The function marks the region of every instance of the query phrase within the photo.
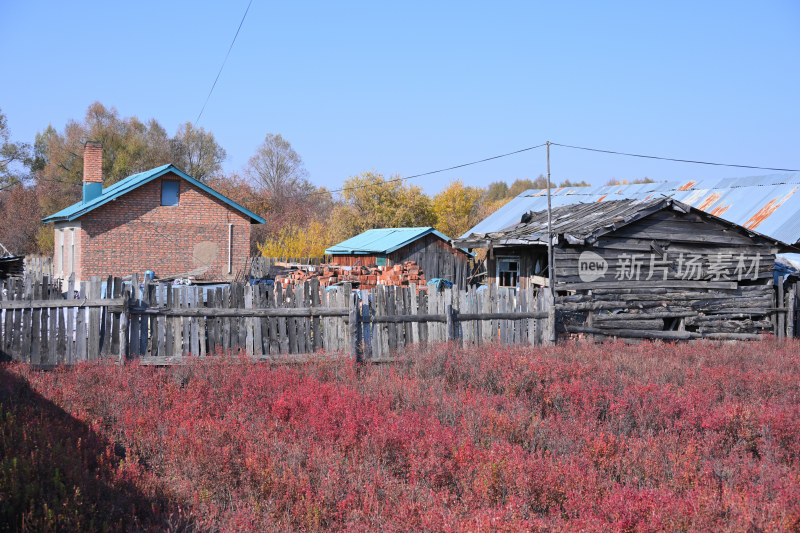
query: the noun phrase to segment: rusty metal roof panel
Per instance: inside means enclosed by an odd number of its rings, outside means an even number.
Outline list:
[[[644,184],[583,187],[554,188],[551,195],[553,207],[577,203],[602,202],[630,198],[649,200],[658,198],[669,197],[782,242],[793,243],[800,242],[800,172],[773,175],[735,178],[675,181]],[[518,222],[525,212],[540,211],[547,209],[547,196],[545,190],[527,190],[470,230],[463,236],[496,232]]]

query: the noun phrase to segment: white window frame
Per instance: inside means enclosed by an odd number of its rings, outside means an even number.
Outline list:
[[[496,278],[498,287],[509,287],[518,288],[520,283],[520,256],[496,256]],[[503,281],[503,273],[513,273],[515,283],[510,285],[504,284]],[[516,269],[512,270],[508,268],[504,269],[500,268],[506,263],[510,263],[512,262],[516,263]]]

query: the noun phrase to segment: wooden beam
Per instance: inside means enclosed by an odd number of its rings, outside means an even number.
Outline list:
[[[112,312],[121,312],[123,307],[126,302],[124,298],[108,299],[86,299],[80,300],[12,300],[0,301],[0,309],[43,309],[47,308],[106,307],[110,307]]]
[[[173,317],[177,316],[200,317],[293,317],[347,317],[349,313],[348,309],[326,307],[308,308],[263,308],[251,309],[229,308],[151,308],[146,309],[140,308],[131,308],[131,314],[168,316]]]
[[[632,281],[622,282],[618,281],[608,282],[568,283],[556,283],[556,290],[576,290],[599,289],[631,289],[631,285],[635,284],[635,288],[678,288],[733,289],[737,289],[737,282],[684,281],[676,280],[667,280],[665,281]]]

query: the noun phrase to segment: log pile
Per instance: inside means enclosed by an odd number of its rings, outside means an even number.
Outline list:
[[[275,276],[275,282],[287,286],[306,282],[312,279],[318,279],[321,286],[325,287],[342,282],[350,282],[362,289],[371,289],[379,285],[406,286],[414,283],[419,287],[424,286],[426,282],[425,276],[417,263],[413,261],[409,261],[391,266],[364,266],[346,267],[333,264],[320,266],[316,268],[300,267],[285,271]]]

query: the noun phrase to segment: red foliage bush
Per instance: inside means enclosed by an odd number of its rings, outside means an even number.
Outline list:
[[[462,348],[443,345],[407,352],[402,364],[356,368],[344,361],[288,366],[254,365],[236,358],[216,358],[167,369],[99,364],[39,373],[21,365],[6,365],[3,374],[22,381],[103,438],[124,448],[124,459],[99,463],[114,487],[123,481],[135,489],[119,497],[157,500],[153,513],[128,522],[118,517],[112,526],[173,522],[201,530],[546,530],[643,531],[666,530],[790,530],[800,528],[800,358],[797,343],[727,344],[568,345],[544,349],[493,346]],[[0,494],[7,497],[8,460],[27,451],[6,441]],[[29,421],[4,417],[4,430],[25,432]],[[55,433],[62,447],[75,447],[67,434]],[[22,502],[4,516],[19,521]],[[81,502],[73,501],[68,509],[81,511]]]

